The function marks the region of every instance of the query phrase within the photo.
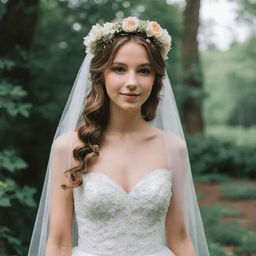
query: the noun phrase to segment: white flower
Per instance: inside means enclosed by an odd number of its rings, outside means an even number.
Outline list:
[[[86,46],[90,45],[89,44],[90,39],[89,36],[85,36],[87,37],[83,37],[83,44]]]
[[[161,41],[164,47],[164,48],[168,48],[169,49],[171,45],[171,38],[167,30],[165,29],[164,28],[161,38],[160,42]]]
[[[148,23],[146,28],[146,32],[148,37],[152,37],[153,36],[157,38],[161,37],[163,31],[161,27],[157,22],[152,21]]]
[[[103,25],[103,29],[106,30],[110,31],[113,27],[114,24],[110,22],[107,22]]]
[[[139,21],[138,20],[136,17],[129,17],[125,18],[122,22],[122,29],[126,32],[132,32],[136,31],[136,30],[138,26]]]
[[[110,34],[114,34],[115,32],[115,30],[113,28],[114,24],[109,22],[106,22],[103,26],[103,34],[104,36]]]
[[[89,36],[84,37],[83,40],[84,38],[83,44],[88,48],[93,48],[96,44],[96,42],[95,38],[89,35]]]
[[[103,29],[102,26],[99,25],[99,24],[95,24],[97,25],[92,26],[92,28],[89,34],[89,35],[93,37],[97,40],[98,40],[102,37],[103,33]]]
[[[167,42],[167,43],[171,44],[171,37],[166,29],[164,29],[163,32],[162,36],[163,40],[163,42]]]

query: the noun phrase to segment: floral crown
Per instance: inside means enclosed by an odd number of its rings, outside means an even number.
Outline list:
[[[146,35],[148,42],[152,41],[159,46],[160,52],[164,59],[168,59],[167,55],[171,47],[171,37],[166,29],[161,28],[161,27],[158,23],[154,21],[150,21],[140,20],[135,17],[128,17],[115,23],[107,22],[102,26],[98,24],[94,25],[87,36],[82,39],[84,39],[83,43],[86,47],[86,52],[90,52],[94,53],[100,45],[105,45],[112,41],[112,40],[117,34],[126,35],[129,33],[141,33]]]

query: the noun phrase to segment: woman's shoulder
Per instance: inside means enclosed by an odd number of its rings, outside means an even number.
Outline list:
[[[184,138],[172,132],[165,130],[161,132],[163,133],[163,134],[167,144],[171,147],[174,147],[180,150],[182,150],[186,149],[186,143]]]
[[[167,130],[163,130],[153,126],[151,126],[151,129],[153,129],[153,134],[157,135],[157,137],[162,141],[163,139],[165,143],[169,149],[174,149],[179,151],[183,151],[186,150],[186,143],[184,138],[172,132]]]
[[[167,130],[163,130],[151,125],[150,124],[152,130],[153,129],[156,134],[160,135],[158,136],[163,136],[166,140],[174,142],[181,144],[183,144],[185,142],[183,138],[181,136],[177,135],[176,134],[172,132]]]
[[[60,151],[70,150],[77,146],[79,142],[78,135],[77,131],[69,131],[71,132],[66,132],[58,136],[54,139],[53,146],[55,150]]]

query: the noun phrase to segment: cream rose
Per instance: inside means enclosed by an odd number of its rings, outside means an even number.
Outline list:
[[[87,48],[91,48],[95,47],[96,43],[96,41],[94,37],[90,36],[87,36],[82,39],[84,39],[83,43]]]
[[[106,22],[103,26],[103,35],[107,35],[108,33],[113,34],[115,32],[113,28],[114,24],[110,22]]]
[[[148,37],[152,37],[153,36],[158,38],[159,37],[162,35],[162,29],[158,23],[153,21],[152,21],[148,23],[146,28],[146,32]]]
[[[106,30],[111,30],[112,29],[114,24],[110,22],[106,22],[103,26],[103,29]]]
[[[164,28],[161,38],[162,43],[166,46],[170,46],[171,44],[171,38],[167,30],[165,29]]]
[[[103,33],[103,29],[99,24],[95,24],[97,25],[92,26],[92,28],[90,32],[90,35],[96,39],[97,40],[98,40],[102,37]]]
[[[90,40],[89,36],[87,36],[83,38],[83,43],[86,47],[87,46],[90,44]]]
[[[138,19],[135,17],[127,17],[129,18],[125,18],[122,23],[122,29],[126,32],[132,32],[136,31],[136,30],[138,26]]]

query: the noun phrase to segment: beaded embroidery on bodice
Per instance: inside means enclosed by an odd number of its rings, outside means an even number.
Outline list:
[[[75,214],[78,228],[78,247],[81,252],[85,252],[87,254],[71,254],[74,255],[92,255],[111,256],[109,255],[139,256],[150,255],[158,252],[165,246],[163,234],[165,219],[172,193],[172,171],[164,168],[159,168],[150,172],[141,179],[133,188],[130,192],[126,192],[117,182],[105,174],[97,172],[90,172],[83,175],[83,184],[73,190]],[[165,255],[175,255],[170,252],[165,251]]]

